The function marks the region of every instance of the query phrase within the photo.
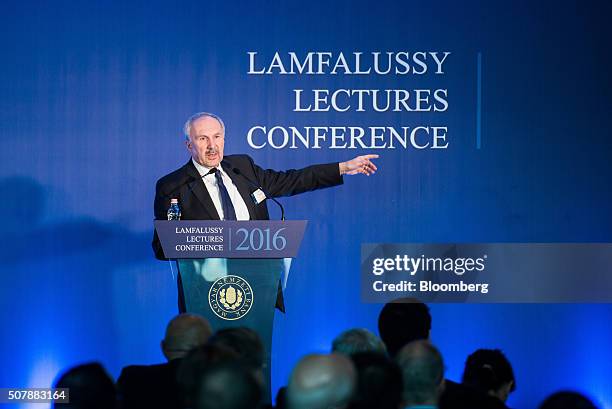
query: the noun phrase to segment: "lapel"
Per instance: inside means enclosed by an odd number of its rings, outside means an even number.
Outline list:
[[[191,159],[185,166],[187,173],[195,179],[187,185],[189,190],[192,192],[201,203],[206,211],[209,215],[211,220],[220,220],[219,215],[210,196],[202,178],[196,168]]]
[[[225,159],[221,162],[221,166],[233,182],[244,201],[247,207],[249,214],[251,220],[257,220],[256,213],[255,205],[251,196],[251,189],[249,184],[244,177],[237,175],[233,172],[233,166],[229,160]]]

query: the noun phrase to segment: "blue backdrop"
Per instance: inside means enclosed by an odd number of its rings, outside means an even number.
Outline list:
[[[202,110],[218,113],[227,123],[226,153],[248,153],[262,166],[279,169],[347,159],[371,150],[291,149],[253,149],[246,143],[246,130],[255,125],[446,125],[450,129],[448,150],[379,149],[379,172],[373,177],[347,177],[345,186],[284,200],[289,218],[310,220],[299,258],[295,260],[286,293],[287,314],[275,317],[273,389],[285,383],[292,367],[304,353],[329,350],[332,338],[350,326],[375,329],[380,306],[359,302],[359,254],[361,242],[612,242],[610,110],[610,2],[510,2],[360,1],[265,2],[139,1],[45,2],[28,1],[4,3],[0,16],[2,61],[0,69],[0,183],[2,275],[0,289],[0,387],[47,387],[62,368],[84,361],[100,360],[114,377],[125,364],[162,362],[159,344],[166,323],[176,312],[176,288],[167,264],[154,260],[150,247],[155,180],[188,160],[180,129],[189,114]],[[514,365],[518,387],[508,403],[515,408],[534,408],[546,395],[560,388],[577,388],[597,400],[602,407],[612,408],[612,305],[433,305],[433,342],[442,349],[450,379],[459,380],[466,355],[481,347],[502,347]],[[248,76],[248,50],[271,56],[274,52],[343,51],[451,51],[444,76]],[[448,88],[450,109],[443,113],[293,113],[292,88],[420,88]],[[478,52],[481,56],[481,117],[478,123]],[[480,150],[475,144],[479,125],[481,132]]]

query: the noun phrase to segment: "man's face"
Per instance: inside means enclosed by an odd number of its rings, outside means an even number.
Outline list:
[[[220,122],[211,117],[201,117],[193,122],[191,128],[188,141],[186,141],[187,148],[195,161],[202,165],[210,168],[218,166],[223,159],[224,147],[224,132]]]

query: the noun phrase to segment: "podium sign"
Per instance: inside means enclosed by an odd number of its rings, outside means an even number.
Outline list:
[[[166,258],[172,259],[233,258],[292,258],[296,256],[306,227],[306,221],[164,221],[157,220],[155,226]]]

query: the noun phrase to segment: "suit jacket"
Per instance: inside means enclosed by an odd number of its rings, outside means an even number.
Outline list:
[[[447,379],[445,382],[445,388],[441,396],[439,404],[439,409],[508,409],[506,405],[500,400],[494,397],[488,395],[469,386],[451,381]]]
[[[234,183],[247,206],[251,220],[268,220],[269,216],[266,201],[256,205],[249,195],[258,189],[250,183],[247,178],[259,184],[267,194],[273,197],[290,196],[309,191],[339,185],[344,182],[339,172],[338,163],[315,165],[298,170],[293,169],[282,172],[262,168],[256,165],[248,155],[230,155],[224,157],[221,166]],[[166,220],[171,198],[177,198],[181,209],[181,220],[219,220],[220,218],[206,187],[191,158],[187,164],[157,181],[154,211],[156,220]],[[164,255],[156,233],[155,232],[152,244],[156,257],[162,260],[166,259]],[[233,168],[239,169],[241,176],[234,173]]]
[[[182,406],[176,378],[177,372],[180,365],[181,359],[176,359],[167,363],[147,366],[140,366],[134,365],[123,368],[117,382],[121,409],[180,409]]]
[[[343,179],[339,171],[338,163],[314,165],[298,170],[293,169],[281,172],[262,168],[256,165],[248,155],[230,155],[224,157],[221,166],[231,179],[246,204],[251,220],[268,220],[269,216],[266,201],[255,205],[250,194],[259,189],[248,180],[255,182],[261,186],[267,195],[274,197],[290,196],[309,191],[343,184]],[[163,177],[157,181],[154,205],[155,220],[166,220],[171,198],[177,198],[181,209],[181,220],[219,220],[220,218],[201,176],[193,163],[191,159],[183,167]],[[154,232],[152,245],[157,259],[166,260],[156,232]],[[186,311],[181,278],[179,273],[178,278],[178,288],[179,294],[178,301],[180,313]],[[276,307],[283,312],[285,311],[282,289],[279,283]],[[235,167],[241,172],[240,176],[234,172]]]

